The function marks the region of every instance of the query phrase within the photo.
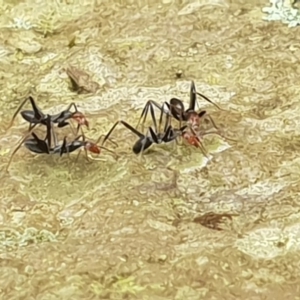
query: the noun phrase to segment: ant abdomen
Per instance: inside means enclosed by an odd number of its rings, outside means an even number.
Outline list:
[[[35,119],[35,115],[33,111],[27,110],[23,110],[25,111],[21,111],[21,115],[23,119],[30,123],[34,123],[39,121]]]
[[[135,154],[138,154],[146,150],[152,145],[152,141],[147,137],[143,137],[139,139],[134,145],[132,149]]]

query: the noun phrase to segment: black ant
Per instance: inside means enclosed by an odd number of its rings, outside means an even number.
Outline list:
[[[132,149],[135,154],[139,154],[143,152],[149,148],[153,144],[168,143],[175,140],[181,136],[190,144],[197,147],[201,148],[201,149],[205,155],[202,144],[199,139],[193,131],[192,135],[185,130],[189,127],[186,125],[179,129],[173,128],[169,121],[171,116],[167,115],[165,124],[163,132],[159,132],[155,116],[153,107],[150,105],[150,111],[153,122],[154,128],[150,127],[148,129],[148,134],[145,135],[134,128],[126,122],[122,120],[116,122],[109,131],[105,137],[102,144],[108,139],[118,124],[122,124],[123,125],[132,132],[140,138],[134,144]],[[159,128],[161,124],[163,111],[161,111],[159,126]]]
[[[53,123],[51,120],[51,116],[47,115],[45,122],[46,128],[47,126],[47,131],[45,139],[41,139],[32,131],[25,136],[18,145],[13,152],[11,156],[7,165],[6,170],[7,171],[15,154],[20,148],[23,144],[28,150],[36,154],[60,154],[61,157],[65,153],[70,154],[78,149],[83,147],[86,152],[86,157],[88,161],[87,151],[89,151],[96,154],[100,154],[102,148],[109,152],[115,153],[105,147],[97,145],[103,135],[101,135],[96,143],[90,141],[86,141],[83,134],[75,138],[71,143],[67,143],[65,136],[62,144],[58,144],[56,136],[54,132]],[[52,137],[54,141],[54,145],[55,146],[51,147]],[[33,138],[27,138],[30,134]],[[78,140],[83,137],[83,140]]]
[[[181,121],[187,122],[189,126],[190,126],[194,129],[198,129],[200,122],[201,118],[207,115],[215,128],[218,129],[215,123],[205,110],[196,113],[196,97],[197,95],[201,97],[205,100],[214,105],[219,109],[222,110],[220,107],[204,95],[196,91],[194,81],[192,81],[190,91],[190,99],[189,106],[186,110],[182,100],[175,98],[170,99],[169,103],[165,101],[161,107],[156,101],[149,100],[146,104],[141,114],[137,127],[143,117],[142,126],[143,126],[145,122],[149,109],[149,107],[156,107],[162,112],[168,115],[174,117],[178,121],[183,122]]]
[[[80,126],[84,125],[89,128],[89,124],[83,113],[79,112],[75,103],[71,103],[66,109],[59,113],[52,115],[44,114],[41,110],[36,104],[33,98],[30,96],[24,100],[20,105],[17,110],[14,114],[12,119],[8,128],[12,126],[13,122],[17,115],[28,100],[30,101],[33,110],[25,110],[20,112],[22,116],[29,124],[29,132],[39,124],[46,125],[48,116],[50,116],[51,122],[58,124],[59,129],[60,128],[70,124],[66,121],[69,119],[73,119],[79,124],[76,131],[76,135],[78,133]],[[75,110],[75,112],[71,112],[70,109],[73,107]]]

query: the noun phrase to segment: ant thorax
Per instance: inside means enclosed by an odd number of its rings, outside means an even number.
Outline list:
[[[86,125],[88,124],[86,119],[83,113],[79,112],[75,112],[72,117],[79,125]]]
[[[157,134],[157,138],[160,144],[161,143],[163,142],[164,133],[159,133]]]
[[[94,143],[90,142],[85,142],[85,145],[84,146],[86,150],[96,154],[100,154],[101,151],[99,146]]]

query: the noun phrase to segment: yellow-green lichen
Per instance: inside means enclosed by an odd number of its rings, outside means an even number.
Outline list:
[[[37,230],[37,229],[32,227],[30,228],[26,228],[23,233],[17,230],[6,229],[0,229],[0,249],[3,251],[16,249],[20,247],[24,247],[33,244],[48,242],[53,242],[57,241],[57,234],[53,234],[53,233],[45,229],[41,230]]]

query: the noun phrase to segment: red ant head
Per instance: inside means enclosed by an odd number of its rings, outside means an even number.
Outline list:
[[[101,150],[101,149],[97,144],[90,142],[86,142],[85,145],[86,150],[91,152],[95,154],[100,154]]]
[[[188,125],[195,129],[197,129],[199,127],[200,123],[200,119],[199,115],[195,112],[190,112],[188,115],[187,121]]]
[[[86,118],[83,113],[79,112],[75,112],[72,117],[79,125],[84,125],[88,128],[89,128],[89,124]]]
[[[183,132],[182,136],[186,141],[189,144],[196,147],[197,148],[199,148],[201,144],[199,138],[196,136],[189,133],[185,131],[186,132]]]

